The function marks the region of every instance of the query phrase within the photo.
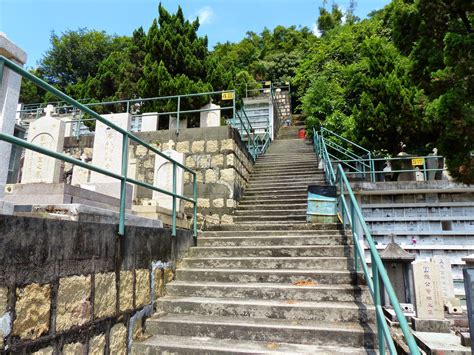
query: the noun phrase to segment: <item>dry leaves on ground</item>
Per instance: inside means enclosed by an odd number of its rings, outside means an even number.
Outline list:
[[[266,344],[266,348],[272,350],[278,349],[280,346],[279,344],[272,342]]]
[[[293,282],[293,285],[296,286],[315,286],[318,284],[314,281],[310,280],[300,280]]]

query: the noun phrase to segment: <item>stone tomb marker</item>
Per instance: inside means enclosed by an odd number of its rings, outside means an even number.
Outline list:
[[[468,319],[470,332],[471,342],[471,350],[474,355],[474,340],[473,342],[474,336],[474,267],[467,267],[463,269],[464,284],[466,295],[466,302],[468,314]]]
[[[65,126],[64,122],[53,117],[54,108],[52,105],[48,105],[45,110],[46,115],[38,119],[30,124],[28,134],[28,142],[56,152],[62,152],[64,143]],[[59,183],[61,179],[61,161],[30,150],[26,150],[25,155],[25,161],[21,183]]]
[[[122,134],[113,129],[101,122],[97,120],[94,141],[92,165],[93,165],[117,174],[121,175],[122,151]],[[120,198],[120,180],[101,174],[95,172],[91,172],[90,179],[90,186],[81,186],[116,198]],[[125,130],[130,131],[131,123],[131,118],[128,112],[127,113],[114,114],[102,115],[105,118]]]
[[[440,275],[440,282],[442,293],[443,303],[447,308],[449,313],[462,313],[462,309],[460,306],[460,301],[455,297],[453,279],[451,264],[449,258],[445,257],[438,256],[434,256],[431,260],[439,267]]]
[[[154,178],[154,185],[164,190],[172,192],[173,186],[173,163],[162,157],[157,155],[155,156]],[[173,205],[173,197],[153,190],[153,199],[157,202],[158,206],[171,210]],[[182,196],[184,188],[183,169],[176,167],[176,193]],[[171,149],[162,152],[169,157],[182,164],[184,163],[184,154]],[[177,211],[180,211],[184,205],[183,200],[177,199]],[[172,148],[173,148],[172,140],[167,144]]]
[[[429,261],[421,260],[417,260],[412,263],[416,305],[417,318],[421,319],[440,320],[444,320],[444,311],[439,266]]]

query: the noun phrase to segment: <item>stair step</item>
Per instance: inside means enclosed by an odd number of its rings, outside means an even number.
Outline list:
[[[157,312],[211,316],[240,317],[245,321],[248,318],[299,320],[310,320],[334,322],[367,322],[374,321],[374,308],[369,306],[364,307],[354,302],[319,302],[288,300],[263,300],[249,299],[217,298],[183,297],[172,297],[166,296],[158,299],[156,304]]]
[[[297,195],[281,197],[273,196],[267,198],[259,196],[252,196],[252,198],[248,197],[243,197],[239,203],[239,206],[250,205],[274,204],[294,204],[292,203],[301,204],[306,204],[308,196],[307,192]]]
[[[294,214],[297,215],[303,214],[304,215],[306,214],[307,210],[306,208],[294,209],[286,209],[286,206],[280,206],[280,209],[263,209],[255,208],[255,210],[244,209],[244,210],[239,209],[235,210],[235,216],[251,216],[255,217],[256,211],[258,211],[259,216],[256,217],[258,218],[267,215],[284,215],[282,216]]]
[[[370,292],[366,286],[340,285],[311,285],[299,286],[291,284],[261,283],[237,283],[190,281],[174,281],[167,286],[167,295],[172,296],[201,297],[215,297],[253,299],[261,299],[284,300],[292,299],[319,302],[355,302],[372,303]]]
[[[311,178],[313,179],[301,179],[290,181],[282,181],[279,179],[270,179],[258,181],[249,181],[248,189],[269,188],[285,188],[294,187],[292,188],[301,187],[306,187],[309,185],[325,185],[325,179]]]
[[[276,215],[246,215],[242,216],[238,215],[234,216],[234,223],[238,224],[242,223],[246,223],[253,222],[251,223],[260,222],[266,222],[285,223],[290,222],[294,223],[300,221],[301,223],[305,223],[307,218],[306,213],[298,214]]]
[[[313,245],[341,245],[347,243],[347,237],[340,235],[308,236],[277,236],[245,237],[200,237],[197,242],[197,246],[259,246],[282,245],[298,245],[302,246]]]
[[[267,257],[307,257],[351,256],[351,247],[347,245],[320,245],[302,246],[272,245],[270,246],[238,246],[234,247],[230,246],[214,247],[194,247],[190,248],[190,256],[195,257],[234,257],[245,256],[250,257],[254,256]]]
[[[194,257],[183,259],[182,267],[187,268],[217,268],[240,269],[301,269],[299,270],[312,269],[339,270],[349,270],[353,268],[353,260],[346,257],[219,257],[208,258]]]
[[[319,285],[353,285],[362,284],[363,280],[361,275],[352,271],[332,270],[296,270],[292,269],[282,270],[231,269],[213,269],[183,268],[177,270],[177,279],[181,281],[185,281],[234,282],[238,283],[242,282],[246,283],[250,282],[292,284],[299,281],[312,281]]]
[[[285,231],[320,230],[326,231],[327,230],[338,230],[342,228],[339,223],[297,223],[293,224],[291,223],[287,223],[283,225],[272,223],[260,223],[262,224],[246,225],[208,225],[206,229],[208,231],[270,231],[285,230]]]
[[[198,239],[198,241],[202,238],[212,237],[213,238],[225,238],[234,237],[238,238],[247,237],[251,238],[258,237],[271,237],[271,238],[275,237],[288,236],[292,237],[305,236],[305,237],[310,236],[318,237],[323,236],[331,236],[335,235],[340,236],[344,236],[344,232],[339,229],[318,230],[304,229],[300,230],[294,229],[287,230],[283,229],[279,230],[256,230],[252,231],[244,230],[209,230],[209,228],[205,231],[203,231]]]
[[[252,211],[263,211],[270,212],[270,211],[274,212],[280,210],[291,211],[295,210],[299,210],[306,211],[307,209],[307,205],[306,201],[303,203],[296,203],[262,204],[258,203],[248,204],[240,204],[235,211],[235,213],[245,212]]]
[[[144,341],[134,343],[132,347],[132,355],[139,355],[144,354],[151,355],[174,354],[197,355],[213,355],[236,354],[273,354],[277,355],[290,354],[312,354],[319,353],[340,355],[341,353],[346,354],[376,354],[361,348],[352,348],[336,346],[323,346],[266,342],[234,340],[228,339],[219,339],[211,337],[161,335],[159,336],[154,336]]]

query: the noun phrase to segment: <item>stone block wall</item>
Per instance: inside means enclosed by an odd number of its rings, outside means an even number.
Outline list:
[[[163,151],[172,148],[185,155],[185,165],[196,172],[198,200],[198,223],[202,222],[205,215],[207,224],[233,224],[232,214],[246,186],[254,163],[237,131],[229,126],[218,127],[183,129],[177,136],[174,130],[140,133],[136,135]],[[154,155],[137,145],[130,148],[131,158],[136,160],[137,178],[153,183],[154,170]],[[193,192],[192,175],[187,172],[184,176],[184,195],[192,198]],[[146,203],[147,199],[151,198],[151,191],[139,188],[137,195],[138,202]],[[192,216],[192,203],[185,202],[185,211],[188,216]]]
[[[176,130],[168,130],[136,133],[136,135],[154,147],[163,151],[171,148],[185,155],[185,165],[196,172],[197,176],[198,208],[198,222],[201,223],[206,215],[206,223],[217,224],[233,224],[233,212],[246,186],[254,163],[252,158],[247,152],[245,143],[241,141],[238,131],[229,126],[216,127],[182,129],[177,136]],[[129,176],[148,183],[153,184],[154,180],[155,154],[142,146],[131,142],[129,149]],[[93,142],[93,137],[86,136],[78,140],[73,137],[66,138],[64,152],[78,159],[83,153],[88,161],[92,160]],[[142,187],[137,187],[134,199],[134,205],[146,205],[151,203],[152,191]],[[188,197],[193,197],[192,176],[187,172],[184,176],[184,194]],[[183,203],[186,214],[191,218],[193,210],[191,203]],[[71,166],[65,166],[65,172],[71,171]]]
[[[108,224],[82,223],[66,221],[0,215],[0,353],[17,354],[126,354],[133,340],[143,337],[142,320],[152,313],[156,299],[165,294],[166,284],[172,280],[176,263],[194,243],[191,232],[179,230],[176,238],[171,237],[170,230],[140,227],[127,227],[125,237],[116,235],[117,226]]]

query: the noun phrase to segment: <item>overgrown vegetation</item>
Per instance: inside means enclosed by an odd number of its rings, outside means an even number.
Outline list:
[[[169,95],[236,88],[242,94],[243,87],[258,88],[258,81],[290,82],[296,95],[296,109],[306,117],[308,126],[324,126],[372,150],[383,150],[395,155],[402,140],[411,152],[428,153],[435,147],[446,157],[451,174],[465,183],[474,183],[474,117],[473,2],[465,0],[393,0],[390,4],[361,21],[354,14],[354,1],[345,13],[334,3],[329,9],[321,8],[317,22],[320,37],[315,36],[307,27],[277,27],[272,30],[265,29],[259,34],[250,31],[239,43],[220,43],[209,51],[207,38],[198,36],[199,20],[187,21],[180,7],[175,14],[170,14],[160,4],[157,18],[146,33],[141,27],[129,37],[119,37],[92,30],[81,29],[51,36],[51,48],[32,72],[64,91],[76,97],[91,98],[98,101]],[[24,83],[20,97],[24,103],[48,101],[52,99],[28,83]],[[202,100],[185,102],[188,107],[197,107],[203,104]],[[149,109],[174,109],[163,102]]]

